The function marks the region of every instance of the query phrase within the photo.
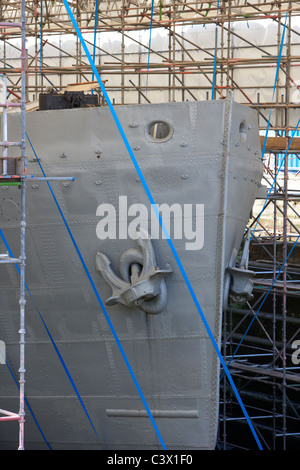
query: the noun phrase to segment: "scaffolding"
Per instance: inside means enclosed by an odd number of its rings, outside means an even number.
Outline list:
[[[291,165],[291,156],[295,162],[300,161],[300,138],[296,133],[300,104],[300,58],[298,50],[300,31],[300,2],[272,1],[221,0],[209,2],[174,0],[73,0],[69,4],[93,57],[111,100],[115,105],[169,101],[223,99],[232,91],[235,100],[256,110],[259,122],[265,169],[263,178],[267,191],[257,200],[249,226],[252,230],[249,268],[256,272],[253,301],[242,306],[232,304],[224,316],[223,329],[223,354],[235,379],[253,422],[266,448],[272,449],[296,447],[299,442],[299,364],[294,360],[295,342],[299,337],[300,313],[299,309],[300,277],[299,247],[300,221],[298,174],[297,166]],[[101,92],[62,1],[32,0],[24,2],[2,0],[0,4],[1,38],[0,73],[5,74],[10,103],[18,103],[24,92],[28,110],[34,109],[39,95],[50,89],[63,93],[69,83],[83,83],[101,96]],[[247,440],[241,440],[239,430],[245,421],[239,414],[237,404],[225,378],[221,380],[221,388],[219,448],[246,447],[250,445]],[[23,49],[20,29],[23,2],[26,7],[28,48],[24,85],[19,81],[20,69],[14,56]]]
[[[24,450],[25,399],[25,307],[26,303],[25,290],[25,266],[26,262],[25,241],[26,219],[26,124],[26,31],[25,0],[22,1],[21,8],[21,16],[20,23],[0,22],[0,28],[4,29],[18,27],[21,32],[21,100],[17,103],[9,102],[7,98],[8,94],[6,74],[3,77],[3,101],[0,105],[3,109],[2,118],[2,141],[0,145],[3,149],[1,160],[1,167],[0,185],[15,185],[20,188],[21,192],[20,245],[20,256],[16,258],[9,252],[0,254],[0,264],[15,264],[19,266],[20,282],[20,294],[19,298],[20,318],[19,342],[20,352],[19,383],[19,413],[14,413],[4,410],[0,410],[0,421],[4,421],[19,420],[19,450]],[[7,114],[9,108],[21,108],[21,137],[20,142],[8,142],[8,125]],[[8,157],[8,149],[11,147],[20,147],[21,151],[21,156],[16,158]]]

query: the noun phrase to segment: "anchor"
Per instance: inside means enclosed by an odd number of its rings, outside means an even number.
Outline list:
[[[149,234],[144,230],[140,230],[140,236],[137,240],[138,248],[130,248],[125,251],[120,258],[120,262],[119,269],[121,278],[114,273],[111,267],[111,263],[107,256],[100,252],[96,253],[96,268],[101,274],[112,290],[112,296],[105,300],[106,305],[111,306],[119,303],[128,307],[138,307],[147,313],[154,314],[160,313],[165,308],[167,301],[167,290],[164,277],[173,271],[168,264],[164,270],[158,268],[156,264],[154,249]]]
[[[242,304],[247,301],[251,300],[253,296],[252,292],[253,288],[253,279],[256,273],[248,269],[250,237],[251,233],[250,229],[248,229],[241,258],[238,266],[233,266],[233,260],[237,254],[235,249],[225,274],[224,297],[223,308],[225,312],[229,305],[229,300],[236,303]]]

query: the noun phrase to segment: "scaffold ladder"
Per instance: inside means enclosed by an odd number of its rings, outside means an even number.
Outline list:
[[[5,75],[2,76],[3,86],[3,99],[0,108],[3,108],[2,119],[2,140],[0,143],[0,147],[3,147],[2,157],[0,157],[0,185],[20,187],[21,193],[20,242],[20,254],[19,258],[15,258],[8,253],[0,253],[0,264],[13,264],[18,265],[18,269],[20,276],[20,290],[19,305],[20,313],[19,346],[20,350],[19,381],[19,413],[14,413],[6,410],[0,409],[0,421],[19,421],[19,450],[24,450],[25,398],[25,314],[26,297],[25,270],[26,259],[25,244],[26,216],[26,180],[47,182],[52,181],[74,181],[74,176],[62,177],[37,177],[27,174],[26,141],[27,136],[26,127],[26,19],[25,0],[22,0],[21,11],[21,23],[0,23],[0,28],[13,28],[20,27],[22,40],[21,53],[21,101],[17,103],[13,102],[8,102],[7,97],[8,90],[7,85],[7,79]],[[8,141],[8,108],[21,108],[21,138],[19,142],[12,142]],[[8,148],[19,147],[21,150],[21,156],[16,158],[8,156]]]
[[[2,141],[0,145],[3,149],[1,160],[1,171],[0,184],[20,187],[21,191],[20,245],[20,254],[19,258],[11,258],[8,253],[0,253],[0,264],[18,264],[20,275],[20,295],[19,299],[20,319],[19,340],[20,354],[19,377],[19,414],[0,409],[0,421],[10,421],[15,420],[19,421],[19,450],[24,450],[25,397],[25,307],[26,303],[25,292],[25,265],[26,261],[25,246],[26,212],[25,208],[26,194],[26,168],[27,166],[25,153],[26,151],[26,130],[25,126],[26,110],[26,25],[25,0],[22,0],[21,11],[21,23],[0,22],[0,29],[7,28],[21,28],[21,101],[18,103],[11,103],[7,101],[7,79],[5,75],[3,77],[3,101],[0,105],[3,109],[2,118]],[[19,142],[8,142],[8,108],[21,108],[21,138]],[[20,147],[21,151],[21,156],[16,158],[8,157],[8,149],[11,147]]]

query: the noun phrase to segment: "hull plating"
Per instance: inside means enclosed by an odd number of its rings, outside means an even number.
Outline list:
[[[160,449],[161,445],[107,321],[91,286],[47,185],[43,182],[27,182],[26,282],[31,294],[27,295],[26,318],[26,400],[25,447],[29,449],[100,449]],[[170,218],[171,238],[216,340],[219,345],[225,269],[238,251],[261,178],[262,168],[256,114],[247,108],[233,103],[230,110],[224,101],[197,103],[180,103],[117,107],[117,113],[156,204],[204,206],[203,232],[199,231],[199,245],[185,245],[197,240],[177,237],[173,239],[176,219]],[[165,279],[167,302],[161,312],[151,315],[137,306],[129,307],[120,303],[105,307],[157,425],[167,449],[214,449],[218,423],[219,363],[214,349],[166,240],[162,236],[151,239],[158,268],[171,267]],[[103,302],[112,296],[112,290],[97,268],[96,257],[100,251],[110,260],[113,271],[120,277],[119,263],[125,250],[138,248],[137,241],[127,236],[120,239],[119,229],[126,215],[128,225],[134,218],[129,210],[135,204],[143,205],[148,211],[147,228],[151,232],[150,203],[107,108],[35,112],[27,115],[27,132],[47,176],[75,176],[75,182],[56,182],[50,183]],[[18,295],[19,275],[14,266],[1,267],[0,339],[5,342],[8,367],[0,364],[0,408],[18,412],[18,389],[12,374],[18,379]],[[14,188],[1,188],[1,227],[14,254],[19,252],[18,218],[20,206],[19,191]],[[111,204],[116,210],[116,238],[99,236],[100,212],[96,209],[103,204]],[[17,423],[0,423],[0,445],[1,449],[16,448],[18,435]],[[29,174],[42,175],[31,148],[27,142]],[[96,431],[97,436],[61,362],[57,350],[62,357]],[[11,117],[9,140],[16,140],[20,124],[17,117]],[[151,126],[158,121],[165,123],[157,135]],[[193,211],[192,218],[194,231],[197,223]],[[127,205],[120,208],[120,195]]]

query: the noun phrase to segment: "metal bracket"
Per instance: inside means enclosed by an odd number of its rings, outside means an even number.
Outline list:
[[[250,238],[251,231],[249,229],[246,237],[241,259],[238,266],[232,266],[233,262],[231,261],[226,269],[224,292],[224,299],[223,310],[226,310],[228,306],[228,300],[230,299],[234,302],[239,303],[243,303],[252,299],[253,297],[252,293],[253,287],[253,283],[252,279],[255,275],[255,272],[248,269],[249,252]]]
[[[231,284],[230,288],[229,295],[233,302],[239,303],[243,303],[252,299],[253,297],[252,293],[253,287],[253,283],[252,279],[255,275],[254,271],[238,268],[232,267],[234,268],[227,268],[227,269],[231,276]]]
[[[110,286],[112,290],[112,295],[105,301],[106,305],[112,306],[118,303],[122,304],[128,307],[138,307],[148,313],[154,314],[159,313],[165,308],[167,301],[167,291],[164,278],[166,274],[172,273],[172,269],[167,264],[166,269],[162,270],[157,267],[153,248],[150,237],[147,232],[141,230],[141,236],[137,240],[138,248],[130,248],[123,253],[120,259],[120,264],[119,268],[121,277],[119,277],[113,272],[110,261],[103,253],[99,252],[96,255],[96,268]]]

